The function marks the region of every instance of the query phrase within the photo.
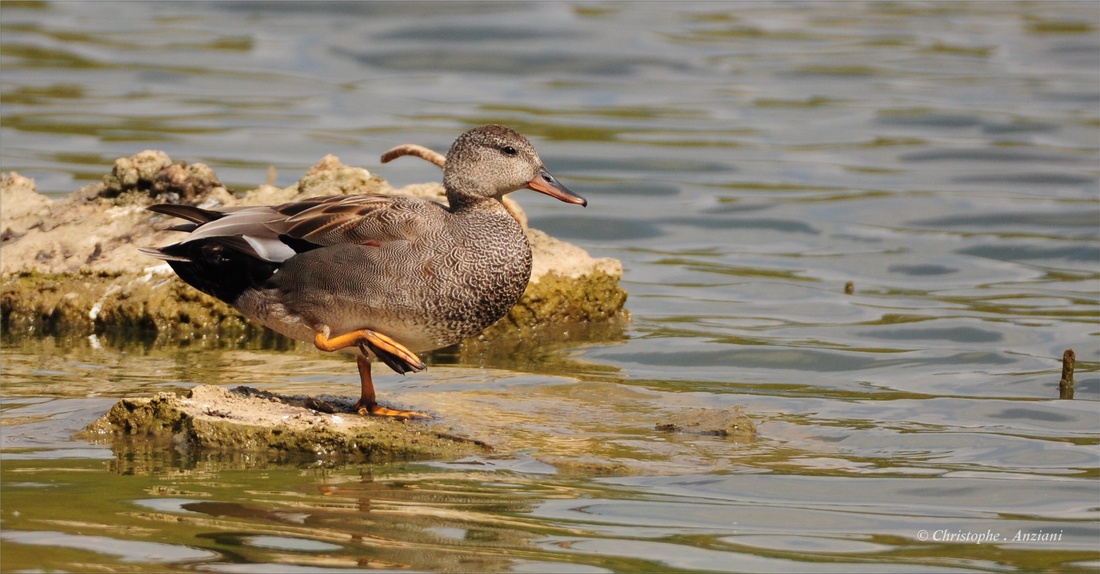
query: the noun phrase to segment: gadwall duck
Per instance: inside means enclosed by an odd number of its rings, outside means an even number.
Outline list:
[[[452,345],[479,332],[504,316],[522,295],[531,275],[532,253],[523,229],[501,202],[504,195],[525,187],[569,203],[585,206],[587,202],[552,178],[530,141],[512,129],[491,124],[466,131],[455,140],[445,159],[443,181],[449,206],[413,197],[354,195],[313,198],[275,206],[237,207],[214,210],[182,205],[162,204],[149,207],[151,211],[190,221],[171,229],[191,233],[184,241],[144,252],[167,262],[181,279],[203,292],[231,304],[244,315],[288,337],[310,342],[323,351],[345,351],[356,356],[362,391],[356,406],[358,413],[401,418],[431,417],[420,412],[391,409],[377,404],[369,361],[378,359],[400,374],[427,368],[415,353]]]

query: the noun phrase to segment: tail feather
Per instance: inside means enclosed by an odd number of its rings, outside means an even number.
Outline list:
[[[228,247],[216,239],[205,239],[170,245],[160,249],[154,256],[166,261],[183,281],[204,292],[233,305],[245,290],[262,287],[278,268],[278,264],[255,258]]]
[[[139,247],[138,250],[145,254],[164,261],[173,261],[190,262],[190,259],[183,257],[167,254],[159,248],[151,248]]]
[[[211,234],[207,237],[193,235],[181,242],[159,248],[138,248],[141,252],[167,262],[181,279],[195,288],[233,305],[245,290],[261,287],[278,269],[279,263],[258,258],[255,251],[244,238],[231,235],[221,235]],[[174,226],[169,230],[192,232],[209,223],[225,217],[226,213],[186,205],[160,204],[148,207],[150,211],[183,219],[191,222]]]
[[[175,204],[158,204],[147,207],[147,209],[155,213],[181,218],[200,225],[223,217],[225,213],[205,209],[194,206]]]

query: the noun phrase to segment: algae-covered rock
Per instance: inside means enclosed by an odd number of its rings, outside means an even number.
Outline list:
[[[183,451],[278,453],[314,457],[373,461],[436,458],[453,458],[490,452],[491,448],[480,442],[433,430],[431,423],[361,416],[353,412],[353,398],[284,396],[242,387],[230,390],[213,386],[197,386],[184,398],[171,393],[160,393],[151,398],[124,398],[85,430],[83,435],[89,439],[137,438],[170,444]],[[333,412],[319,412],[316,408],[320,403]]]
[[[174,338],[188,338],[190,334],[218,332],[225,334],[258,330],[229,305],[199,292],[177,278],[150,271],[142,275],[83,272],[70,274],[57,273],[49,274],[27,273],[5,279],[0,295],[4,329],[14,333],[47,332],[63,332],[84,334],[114,329],[154,332]]]
[[[281,203],[321,195],[374,193],[414,195],[446,203],[439,183],[413,185],[398,190],[364,168],[342,165],[336,156],[325,156],[295,184],[284,189],[266,185],[237,196],[228,192],[208,166],[174,161],[163,152],[150,150],[119,160],[101,181],[54,202],[35,192],[33,181],[13,173],[3,176],[2,243],[0,247],[0,310],[4,330],[16,333],[65,330],[86,334],[112,328],[135,328],[184,337],[190,332],[236,332],[253,328],[227,305],[182,283],[165,264],[139,252],[137,247],[162,246],[179,240],[182,235],[169,229],[180,221],[145,210],[152,203],[181,202],[210,208]],[[533,274],[527,291],[508,317],[489,329],[487,337],[546,324],[605,321],[622,324],[626,294],[619,286],[621,263],[611,259],[594,259],[578,247],[556,240],[537,230],[527,229],[533,252]],[[506,197],[509,210],[525,226],[527,218],[515,202]]]

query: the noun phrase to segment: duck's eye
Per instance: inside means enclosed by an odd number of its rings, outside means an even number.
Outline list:
[[[511,156],[516,156],[518,153],[516,149],[513,146],[508,145],[501,147],[501,151],[506,155]]]

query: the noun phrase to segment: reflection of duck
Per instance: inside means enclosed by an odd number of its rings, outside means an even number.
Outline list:
[[[504,126],[488,125],[465,132],[454,142],[446,158],[443,181],[450,207],[415,198],[371,195],[334,196],[272,206],[209,210],[191,206],[161,204],[148,209],[191,221],[173,229],[191,232],[185,240],[162,248],[142,250],[169,263],[181,279],[204,292],[232,304],[245,315],[288,337],[312,342],[323,351],[341,350],[356,354],[362,389],[356,406],[360,413],[408,418],[424,414],[385,408],[376,403],[369,360],[376,357],[399,373],[426,369],[415,353],[447,346],[477,333],[506,314],[523,293],[531,273],[531,250],[523,230],[501,203],[503,195],[524,187],[582,206],[588,202],[559,184],[547,171],[529,140]]]

